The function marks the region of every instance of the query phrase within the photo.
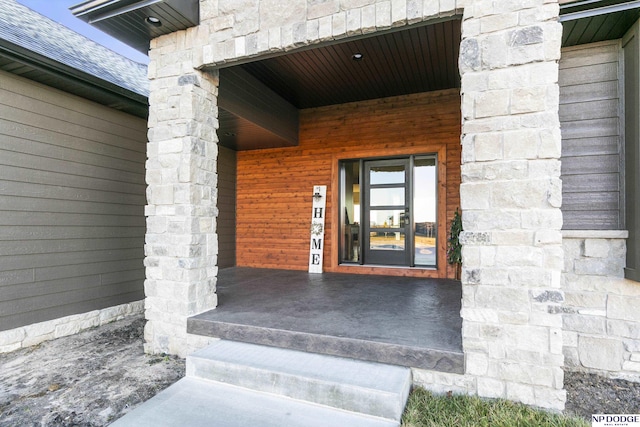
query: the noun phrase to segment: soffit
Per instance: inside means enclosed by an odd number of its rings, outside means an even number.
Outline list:
[[[560,19],[563,25],[562,47],[565,47],[621,38],[640,17],[640,1],[618,0],[584,0],[569,2],[560,6]]]
[[[70,8],[72,13],[77,17],[111,35],[143,53],[148,54],[150,39],[198,25],[199,21],[199,0],[90,0]],[[146,19],[150,17],[156,18],[158,21],[155,26]]]
[[[458,70],[458,59],[461,36],[461,22],[459,17],[427,25],[416,26],[405,29],[292,52],[270,58],[232,66],[241,68],[297,109],[302,109],[460,87],[460,78]],[[222,145],[237,150],[246,150],[290,146],[291,144],[249,121],[219,109],[219,138]],[[352,59],[353,53],[360,53],[364,56],[359,62]],[[221,74],[220,85],[224,86],[224,78]]]
[[[459,87],[458,56],[461,37],[459,18],[429,25],[412,27],[402,30],[301,51],[240,65],[247,71],[294,106],[300,109],[330,105]],[[358,62],[351,57],[356,53],[361,53],[364,57]]]

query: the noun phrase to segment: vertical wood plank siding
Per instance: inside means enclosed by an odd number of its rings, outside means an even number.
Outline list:
[[[295,147],[238,152],[237,205],[237,265],[242,266],[304,270],[308,268],[309,224],[313,185],[327,185],[327,219],[325,235],[325,271],[345,271],[337,266],[338,248],[331,242],[333,233],[337,233],[335,226],[337,196],[331,186],[335,184],[338,158],[349,158],[350,153],[357,153],[357,157],[381,157],[389,155],[436,152],[440,148],[446,151],[446,207],[446,230],[459,201],[460,169],[460,91],[455,89],[302,110],[300,116],[300,145]],[[392,269],[376,270],[352,266],[352,272],[453,277],[453,271],[441,265],[439,271],[412,269]],[[440,242],[444,244],[445,236],[440,235]]]
[[[0,72],[0,331],[29,324],[143,299],[143,251],[145,228],[144,206],[145,198],[144,164],[146,157],[146,121],[4,72]]]
[[[234,267],[236,263],[236,252],[235,248],[236,240],[236,235],[235,231],[236,225],[236,152],[223,146],[219,146],[218,159],[218,205],[219,213],[217,219],[218,245],[219,249],[218,260],[218,268]]]
[[[618,229],[623,227],[621,203],[621,178],[622,174],[620,112],[621,106],[619,90],[620,84],[619,40],[563,49],[560,64],[559,80],[560,86],[560,105],[559,110],[562,133],[562,165],[563,199],[562,209],[565,229]]]

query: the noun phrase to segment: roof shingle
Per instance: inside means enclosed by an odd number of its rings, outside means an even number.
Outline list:
[[[0,0],[0,39],[43,56],[67,66],[148,98],[149,88],[146,65],[134,62],[50,19],[12,0]]]

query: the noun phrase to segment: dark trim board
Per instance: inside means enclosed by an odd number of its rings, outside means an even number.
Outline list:
[[[639,182],[640,178],[640,124],[637,117],[640,112],[640,85],[637,80],[640,73],[640,24],[636,23],[623,40],[623,46],[625,58],[624,65],[625,87],[624,97],[625,101],[625,163],[626,175],[624,183],[626,196],[625,205],[625,225],[629,233],[627,241],[627,251],[625,277],[632,280],[640,281],[640,186]]]
[[[232,267],[236,265],[236,186],[237,164],[236,152],[219,145],[218,158],[218,199],[217,203],[218,209],[217,226],[216,228],[218,236],[218,268],[224,268]]]
[[[236,150],[247,150],[265,148],[293,146],[298,144],[299,113],[297,108],[292,105],[250,74],[238,67],[220,69],[220,81],[218,103],[221,110],[219,135],[221,144]]]

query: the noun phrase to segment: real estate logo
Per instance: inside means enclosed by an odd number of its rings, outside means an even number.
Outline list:
[[[592,417],[592,427],[640,427],[640,414],[593,414]]]

